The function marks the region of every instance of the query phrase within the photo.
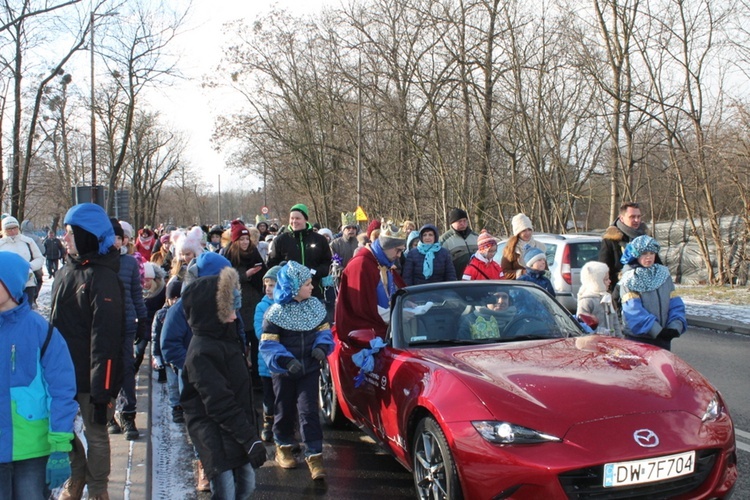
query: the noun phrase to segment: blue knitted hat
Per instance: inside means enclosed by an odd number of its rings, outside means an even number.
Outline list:
[[[196,259],[195,264],[197,268],[197,273],[198,277],[218,275],[223,268],[227,267],[231,267],[231,262],[222,255],[212,252],[202,252]]]
[[[0,253],[0,282],[6,289],[15,302],[20,303],[29,277],[30,269],[30,263],[17,254],[9,251],[4,251]]]
[[[526,267],[530,267],[536,262],[542,259],[546,259],[545,253],[539,249],[535,247],[529,247],[524,254],[524,261]]]
[[[273,266],[267,271],[263,277],[264,281],[266,279],[274,280],[272,281],[277,281],[277,276],[282,267],[281,265],[277,265]]]

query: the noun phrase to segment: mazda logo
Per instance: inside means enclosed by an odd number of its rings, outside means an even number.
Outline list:
[[[659,445],[659,438],[654,432],[649,429],[641,429],[634,432],[633,437],[637,444],[643,447],[650,448],[655,447]]]

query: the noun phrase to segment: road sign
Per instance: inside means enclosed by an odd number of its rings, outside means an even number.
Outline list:
[[[355,212],[355,216],[357,221],[361,222],[366,221],[368,220],[367,216],[361,206],[358,206]]]
[[[267,215],[269,212],[269,210],[267,206],[263,206],[261,209],[261,213],[265,215]]]

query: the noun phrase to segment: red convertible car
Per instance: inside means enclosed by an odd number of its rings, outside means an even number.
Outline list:
[[[514,499],[729,498],[737,477],[734,426],[720,393],[695,369],[668,351],[627,340],[583,333],[579,324],[543,290],[522,282],[456,282],[405,287],[392,297],[391,324],[386,340],[378,338],[371,329],[336,333],[337,345],[321,375],[320,399],[325,419],[331,424],[346,417],[377,441],[412,473],[418,498]]]

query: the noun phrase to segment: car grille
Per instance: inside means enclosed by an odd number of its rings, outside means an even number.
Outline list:
[[[712,470],[719,452],[718,450],[700,450],[696,452],[697,459],[695,473],[668,481],[626,487],[612,488],[603,488],[603,465],[567,472],[559,475],[560,482],[569,499],[581,500],[588,499],[603,499],[610,500],[640,498],[656,499],[661,498],[669,498],[688,493],[698,488],[706,479]]]

